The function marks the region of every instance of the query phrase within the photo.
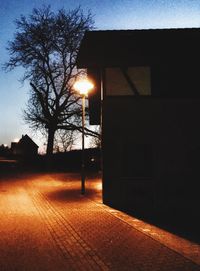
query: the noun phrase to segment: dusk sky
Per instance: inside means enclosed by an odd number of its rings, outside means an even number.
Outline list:
[[[97,30],[106,29],[138,29],[161,28],[177,28],[200,27],[200,0],[179,0],[175,1],[153,0],[94,0],[70,1],[72,0],[51,0],[47,1],[43,0],[0,0],[0,66],[9,59],[6,49],[8,40],[12,40],[15,29],[14,20],[20,17],[21,14],[25,15],[29,15],[34,7],[40,8],[43,5],[51,5],[51,9],[55,11],[63,7],[67,9],[74,9],[80,5],[86,12],[89,8],[94,16],[95,26]],[[19,81],[23,74],[23,68],[18,68],[15,70],[6,74],[3,70],[0,70],[0,144],[6,144],[10,146],[10,142],[16,138],[20,138],[22,134],[29,134],[41,148],[42,144],[39,137],[30,130],[23,122],[22,115],[22,111],[25,107],[28,97],[29,83],[22,85]]]

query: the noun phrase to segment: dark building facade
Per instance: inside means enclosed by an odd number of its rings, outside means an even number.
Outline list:
[[[199,78],[200,42],[200,29],[164,29],[158,30],[91,31],[86,33],[81,45],[77,61],[79,68],[86,68],[90,79],[94,81],[95,88],[89,97],[90,115],[91,124],[98,124],[102,121],[103,183],[103,200],[106,204],[129,211],[157,213],[174,212],[199,213],[198,208],[200,202],[199,197],[199,181],[200,175],[199,171],[200,139],[199,119],[200,113],[200,82]]]
[[[20,142],[12,142],[11,145],[11,150],[12,154],[23,157],[33,157],[37,155],[38,153],[38,145],[26,134],[27,135],[22,135],[22,138],[18,141]]]

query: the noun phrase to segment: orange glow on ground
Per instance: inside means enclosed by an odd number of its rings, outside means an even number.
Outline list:
[[[102,185],[100,176],[93,177],[87,176],[86,181],[86,195],[82,196],[80,192],[81,185],[80,174],[59,173],[57,174],[21,174],[10,177],[9,176],[1,177],[0,186],[0,211],[2,231],[6,240],[8,232],[11,235],[25,232],[27,234],[25,242],[29,242],[29,238],[37,239],[37,242],[45,242],[45,240],[42,241],[40,232],[45,236],[44,222],[47,218],[53,230],[56,229],[58,235],[65,236],[66,232],[62,232],[56,221],[60,219],[60,214],[62,214],[62,218],[67,220],[64,222],[65,227],[68,220],[72,223],[73,227],[79,227],[75,230],[85,232],[89,224],[100,228],[106,225],[106,220],[102,225],[99,219],[99,215],[104,213],[109,220],[118,223],[123,220],[123,227],[127,227],[128,231],[136,230],[149,237],[168,248],[200,265],[200,246],[157,227],[105,205],[102,202]],[[70,225],[68,238],[70,238],[71,230]],[[80,212],[81,218],[77,216],[77,212]],[[116,224],[110,224],[113,228]],[[43,222],[41,215],[45,218]],[[116,236],[121,234],[119,231]],[[85,221],[78,222],[81,219]],[[95,234],[94,238],[98,238]],[[34,229],[31,228],[34,224]],[[80,248],[77,245],[77,250]],[[41,231],[40,227],[43,227]]]

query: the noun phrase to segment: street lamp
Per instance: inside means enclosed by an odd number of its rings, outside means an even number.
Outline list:
[[[90,90],[94,87],[92,83],[88,80],[84,79],[85,80],[81,79],[83,80],[76,81],[74,85],[74,89],[79,92],[82,97],[82,155],[81,174],[81,194],[85,194],[85,157],[84,153],[85,147],[85,141],[84,143],[85,137],[85,98]]]

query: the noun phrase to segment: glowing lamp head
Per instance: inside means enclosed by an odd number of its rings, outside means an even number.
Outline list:
[[[93,89],[94,85],[88,80],[85,79],[85,80],[76,81],[74,85],[74,89],[80,93],[82,95],[87,95],[89,91]]]

